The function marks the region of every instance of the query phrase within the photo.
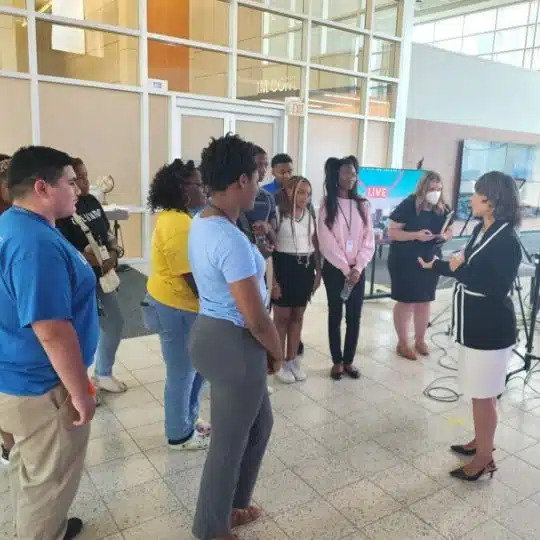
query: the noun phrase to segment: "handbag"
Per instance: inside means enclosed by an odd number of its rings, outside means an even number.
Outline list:
[[[92,250],[102,270],[104,260],[100,247],[89,228],[78,214],[74,214],[72,217],[73,221],[79,226],[86,237]],[[109,294],[117,290],[120,285],[120,279],[117,273],[114,269],[110,269],[107,273],[102,275],[99,279],[99,283],[102,291],[106,294]]]

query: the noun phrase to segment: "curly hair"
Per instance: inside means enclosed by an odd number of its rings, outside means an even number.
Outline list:
[[[7,185],[8,178],[8,174],[7,174],[11,159],[11,156],[10,156],[6,154],[0,154],[0,184],[4,184],[5,182]]]
[[[195,163],[191,160],[184,163],[181,159],[177,158],[172,163],[167,164],[160,168],[156,174],[150,187],[147,204],[152,213],[158,210],[175,210],[184,212],[188,212],[187,203],[187,197],[185,191],[187,181],[192,178],[196,170]]]
[[[334,226],[338,211],[338,200],[339,178],[340,170],[342,166],[352,166],[358,172],[358,163],[355,157],[351,156],[340,159],[334,158],[329,158],[325,164],[325,186],[326,196],[325,203],[327,215],[325,222],[329,230]],[[356,185],[349,191],[349,197],[356,202],[358,211],[364,224],[367,225],[367,211],[365,207],[368,200],[358,195]]]
[[[246,141],[237,135],[230,133],[219,138],[212,138],[210,144],[202,150],[200,169],[202,176],[203,183],[208,187],[211,193],[226,191],[228,187],[238,181],[243,174],[250,177],[254,174],[257,169],[257,165],[255,160],[256,148],[254,144]]]
[[[516,182],[512,177],[502,172],[497,171],[493,171],[485,174],[480,177],[475,184],[475,192],[485,197],[491,204],[493,208],[493,216],[495,220],[508,222],[514,227],[518,227],[521,222],[520,197]]]

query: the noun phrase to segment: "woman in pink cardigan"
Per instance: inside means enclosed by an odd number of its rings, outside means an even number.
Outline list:
[[[325,183],[326,195],[321,204],[318,227],[320,250],[324,260],[322,273],[328,301],[328,327],[330,350],[333,363],[330,376],[337,381],[345,374],[356,380],[360,375],[359,370],[353,365],[359,334],[360,320],[364,297],[365,281],[365,269],[374,255],[375,245],[373,228],[368,201],[357,194],[357,161],[352,157],[342,159],[328,158],[325,167]],[[344,302],[346,307],[346,332],[344,349],[341,344],[341,324]]]

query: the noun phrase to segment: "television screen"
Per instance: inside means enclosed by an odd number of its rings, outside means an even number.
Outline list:
[[[417,183],[426,172],[418,169],[401,169],[379,168],[362,167],[359,171],[357,189],[359,194],[369,200],[372,212],[374,227],[385,232],[389,216],[394,208],[406,197],[415,192]]]
[[[473,193],[476,180],[485,173],[496,170],[504,172],[515,178],[519,187],[524,221],[523,229],[540,229],[540,147],[532,145],[491,141],[484,141],[469,139],[463,141],[460,178],[456,200],[456,212],[457,224],[454,228],[458,233],[465,223],[470,213],[470,200]],[[474,222],[463,233],[468,234]]]

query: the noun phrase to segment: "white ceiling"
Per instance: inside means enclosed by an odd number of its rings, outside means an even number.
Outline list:
[[[415,23],[436,20],[470,12],[487,9],[498,6],[516,3],[523,0],[422,0],[415,3]]]

